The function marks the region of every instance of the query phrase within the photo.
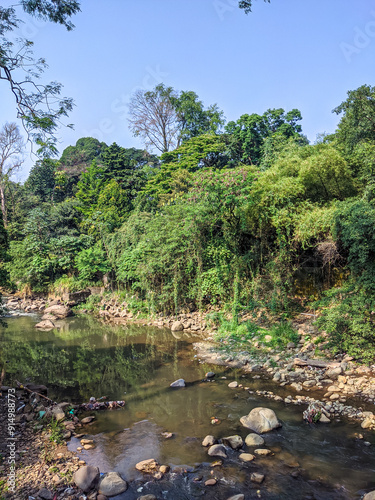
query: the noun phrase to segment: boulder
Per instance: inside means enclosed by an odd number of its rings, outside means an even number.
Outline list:
[[[217,441],[215,437],[211,435],[207,435],[202,442],[202,446],[207,447],[207,446],[211,446],[215,444],[216,444]]]
[[[208,455],[211,456],[218,456],[223,458],[227,458],[226,450],[223,444],[217,444],[216,445],[212,445],[208,450]]]
[[[363,500],[375,500],[375,490],[372,491],[366,494],[363,498]]]
[[[49,319],[48,319],[40,322],[35,325],[35,328],[42,329],[46,329],[44,330],[51,329],[55,328],[55,324]]]
[[[233,449],[236,450],[242,447],[243,445],[243,441],[241,436],[237,435],[232,435],[234,436],[230,436],[222,438],[222,440],[224,445],[229,446]]]
[[[148,473],[152,473],[153,472],[158,468],[158,464],[156,460],[152,458],[152,459],[143,460],[143,461],[137,463],[135,466],[136,469],[142,472]]]
[[[281,427],[281,424],[278,420],[276,415],[274,411],[268,408],[260,407],[256,407],[246,416],[241,417],[240,421],[243,426],[252,430],[258,433],[265,433],[275,429]]]
[[[245,439],[245,442],[247,446],[262,446],[264,443],[265,442],[263,438],[257,434],[253,433],[251,433],[247,435]]]
[[[99,493],[108,497],[112,497],[120,494],[126,491],[128,486],[125,480],[123,480],[118,472],[108,472],[101,480],[99,486]]]
[[[73,474],[73,479],[76,485],[80,488],[85,492],[89,491],[95,487],[99,479],[100,473],[98,467],[88,466],[84,466],[79,469]]]
[[[176,332],[184,330],[184,326],[180,321],[176,321],[172,323],[171,330],[172,332]]]
[[[175,388],[181,387],[185,387],[185,380],[183,379],[179,379],[170,384],[170,387]]]
[[[49,313],[55,316],[56,318],[63,319],[71,315],[72,313],[71,309],[67,306],[63,305],[52,305],[47,308],[44,311],[45,314]]]

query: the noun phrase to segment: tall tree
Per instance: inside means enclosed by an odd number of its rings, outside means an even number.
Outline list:
[[[7,225],[7,213],[5,195],[5,190],[6,184],[14,173],[19,169],[23,162],[24,141],[16,124],[14,123],[6,123],[0,132],[0,194],[2,217],[5,228]]]
[[[375,142],[375,88],[368,85],[363,85],[357,89],[348,92],[348,98],[332,111],[339,115],[342,115],[336,134],[338,141],[344,148],[347,154],[352,154],[358,144],[363,141],[368,141]]]
[[[55,145],[56,140],[54,135],[62,117],[67,116],[73,105],[71,98],[60,98],[61,84],[54,82],[47,84],[40,84],[37,79],[47,64],[43,58],[35,60],[32,51],[33,42],[29,40],[18,40],[15,44],[12,40],[12,32],[20,26],[21,22],[17,15],[16,10],[19,4],[15,4],[8,7],[0,7],[0,79],[7,82],[15,100],[18,116],[21,120],[29,138],[39,146],[38,153],[46,155],[57,152]],[[69,18],[80,10],[78,1],[73,0],[21,0],[20,5],[26,13],[39,18],[63,25],[69,30],[74,28]]]
[[[223,113],[214,105],[205,110],[202,102],[198,98],[197,94],[191,91],[178,92],[171,87],[167,87],[163,84],[159,84],[151,91],[137,91],[132,97],[129,108],[129,127],[135,136],[141,137],[147,147],[155,148],[162,153],[175,149],[184,141],[201,134],[210,132],[217,133],[224,123]]]

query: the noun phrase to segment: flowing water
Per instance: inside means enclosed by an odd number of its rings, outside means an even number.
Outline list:
[[[243,377],[242,372],[199,364],[195,358],[192,343],[198,339],[185,333],[172,334],[170,330],[130,325],[113,326],[103,325],[90,316],[69,318],[60,322],[60,327],[48,332],[40,332],[33,327],[40,320],[35,314],[6,318],[6,325],[0,326],[0,360],[6,363],[7,371],[5,383],[30,381],[47,385],[52,399],[82,403],[88,401],[91,396],[126,401],[126,408],[95,412],[96,420],[86,430],[97,446],[80,454],[88,464],[99,466],[101,472],[116,470],[132,483],[128,491],[118,498],[131,500],[151,491],[160,498],[174,500],[200,498],[223,500],[236,493],[244,492],[245,498],[284,499],[359,499],[364,492],[375,488],[374,432],[361,431],[359,424],[343,422],[312,426],[302,421],[303,406],[291,406],[264,399],[246,390],[227,388],[230,380],[237,380],[252,391],[267,389],[283,396],[288,392],[268,380],[252,378],[251,374]],[[214,460],[200,444],[204,436],[211,433],[218,438],[239,433],[244,439],[248,432],[239,422],[239,418],[258,405],[273,408],[283,424],[281,428],[265,435],[266,445],[275,455],[256,459],[248,464],[239,463],[237,451],[230,454],[221,467],[209,467]],[[182,474],[171,474],[166,481],[144,484],[134,466],[137,462],[152,457],[178,471],[189,471]],[[266,480],[260,485],[249,481],[250,473],[255,471],[265,474]],[[170,389],[169,384],[179,378],[186,379],[186,388]],[[204,480],[213,476],[221,481],[214,487],[204,487]],[[205,372],[211,369],[217,374],[213,382],[204,381]],[[73,451],[81,444],[74,437],[68,445]],[[171,440],[161,437],[164,431],[173,433]],[[365,435],[365,440],[359,440],[354,435],[360,431]],[[212,416],[220,420],[218,424],[211,425]],[[366,440],[372,444],[366,447]],[[202,477],[203,481],[193,481]]]

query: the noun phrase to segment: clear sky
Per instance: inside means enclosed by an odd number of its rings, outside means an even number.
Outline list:
[[[375,0],[271,0],[270,4],[255,0],[253,12],[247,16],[237,6],[239,0],[81,0],[81,12],[73,19],[76,29],[68,33],[64,28],[21,15],[25,22],[19,34],[33,41],[35,56],[45,57],[49,66],[42,81],[54,80],[64,83],[63,95],[72,97],[76,105],[67,122],[74,124],[74,130],[64,129],[59,130],[60,152],[82,136],[93,136],[109,144],[115,142],[124,147],[142,147],[140,142],[128,131],[127,104],[131,95],[137,88],[150,89],[161,81],[177,90],[194,90],[206,105],[216,103],[223,110],[227,120],[235,120],[245,113],[263,113],[267,108],[301,109],[303,131],[313,143],[319,133],[334,131],[339,119],[331,110],[346,98],[346,93],[364,84],[375,85]],[[0,82],[0,125],[15,120],[14,103],[6,82]],[[29,156],[17,180],[24,179],[33,163]],[[3,6],[11,5],[14,1],[0,1]]]

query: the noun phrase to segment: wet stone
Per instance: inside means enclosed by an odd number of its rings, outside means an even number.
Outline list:
[[[205,447],[214,445],[217,441],[215,437],[212,435],[207,435],[202,442],[202,446],[204,446]]]
[[[255,473],[251,473],[250,478],[251,481],[256,483],[261,484],[263,481],[265,477],[264,475],[260,473],[254,472]]]
[[[208,455],[211,456],[218,456],[223,458],[227,458],[226,450],[224,446],[221,444],[211,446],[208,450]]]

